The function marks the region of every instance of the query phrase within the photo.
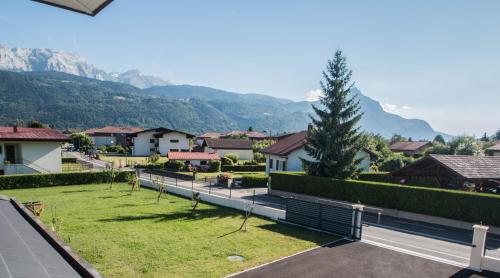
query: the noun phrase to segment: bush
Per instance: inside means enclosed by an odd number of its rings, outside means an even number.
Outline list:
[[[241,185],[241,186],[246,187],[266,187],[268,178],[265,174],[252,174],[248,175],[243,175],[241,179],[242,180]]]
[[[237,153],[229,153],[227,154],[223,157],[228,158],[231,160],[232,160],[233,164],[236,164],[238,162],[239,156]]]
[[[160,154],[156,153],[155,153],[151,155],[147,158],[147,162],[151,164],[153,164],[157,163],[160,159]]]
[[[377,182],[390,183],[400,184],[400,178],[391,176],[390,173],[384,172],[372,172],[368,173],[359,173],[358,180]],[[413,177],[405,181],[404,185],[416,186],[433,187],[440,187],[438,180],[434,178],[430,177]]]
[[[226,165],[232,165],[234,164],[232,160],[230,158],[226,157],[222,157],[221,159],[221,163],[223,166]]]
[[[404,154],[398,153],[393,153],[395,154],[391,154],[388,158],[381,162],[379,167],[377,168],[381,171],[385,171],[390,172],[400,169],[409,164],[415,161],[412,157],[409,157],[402,155]]]
[[[208,172],[220,172],[221,168],[221,164],[220,161],[216,160],[210,160],[208,163]]]
[[[166,168],[172,171],[179,171],[184,168],[184,163],[182,161],[176,160],[170,160],[166,163],[165,164],[165,168]]]
[[[500,196],[491,194],[468,192],[445,189],[418,187],[365,181],[343,180],[338,180],[327,178],[307,176],[296,173],[272,173],[272,189],[304,194],[356,203],[359,201],[363,204],[385,208],[394,209],[477,223],[483,222],[488,225],[500,226],[500,218],[496,212],[500,211]]]
[[[4,176],[0,176],[0,189],[10,189],[33,188],[54,186],[87,184],[100,183],[105,183],[109,182],[109,174],[106,172],[74,172],[72,173],[40,174],[10,175]],[[129,171],[124,171],[120,172],[116,172],[115,182],[127,182],[133,174],[135,172]]]
[[[77,159],[73,157],[74,158],[62,158],[62,163],[77,163]]]
[[[264,165],[223,165],[222,167],[222,171],[227,172],[264,172],[266,168],[266,166]]]

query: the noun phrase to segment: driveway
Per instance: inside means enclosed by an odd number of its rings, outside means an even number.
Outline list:
[[[366,277],[456,277],[500,277],[500,274],[492,273],[477,273],[470,270],[402,253],[360,242],[341,241],[327,246],[318,248],[240,273],[233,275],[238,278],[251,277]]]

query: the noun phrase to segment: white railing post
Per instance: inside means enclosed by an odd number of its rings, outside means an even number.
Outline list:
[[[470,258],[469,268],[478,271],[482,271],[481,263],[484,256],[486,242],[486,238],[487,232],[489,228],[488,226],[478,225],[473,225],[473,237],[471,253]]]

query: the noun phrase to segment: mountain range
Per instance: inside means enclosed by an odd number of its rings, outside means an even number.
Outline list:
[[[87,62],[84,58],[77,54],[55,51],[50,49],[10,48],[0,45],[0,70],[20,71],[56,71],[106,81],[111,81],[125,83],[141,88],[145,88],[153,86],[170,84],[169,82],[154,76],[142,75],[139,70],[130,70],[122,73],[114,72],[107,72]]]
[[[10,125],[18,119],[28,120],[34,119],[51,124],[58,128],[87,128],[108,125],[120,125],[144,127],[153,127],[162,126],[197,133],[209,131],[223,131],[235,129],[246,130],[250,125],[255,130],[277,133],[304,130],[309,122],[309,115],[313,112],[311,104],[319,105],[318,102],[296,101],[259,94],[242,94],[200,86],[182,85],[174,85],[156,77],[141,75],[139,71],[129,71],[122,73],[108,73],[93,66],[78,55],[44,49],[8,48],[0,46],[0,71],[0,125]],[[358,89],[352,89],[353,94],[358,97],[364,114],[360,123],[361,129],[388,137],[396,133],[417,139],[433,139],[438,133],[426,121],[415,119],[407,119],[384,111],[378,102],[364,95]]]

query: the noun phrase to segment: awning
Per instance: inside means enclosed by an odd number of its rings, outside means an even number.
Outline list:
[[[33,1],[53,6],[85,14],[92,16],[94,16],[98,13],[109,4],[114,0],[31,0]]]

